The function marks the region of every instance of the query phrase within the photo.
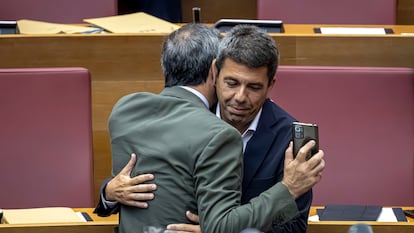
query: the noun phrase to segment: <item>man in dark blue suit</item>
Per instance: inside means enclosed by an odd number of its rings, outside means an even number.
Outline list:
[[[285,151],[288,146],[291,139],[291,123],[296,120],[270,99],[266,99],[263,105],[256,130],[246,146],[244,153],[244,173],[242,189],[242,203],[245,203],[278,182],[282,180],[283,176],[284,158]],[[283,225],[273,225],[274,232],[306,232],[308,215],[312,200],[312,191],[309,191],[296,200],[300,216],[289,222]]]
[[[282,180],[285,160],[285,152],[291,140],[291,126],[295,119],[275,103],[267,97],[275,82],[274,78],[277,67],[279,55],[278,50],[272,38],[265,32],[249,26],[241,26],[234,30],[227,33],[221,43],[219,53],[212,66],[213,71],[217,76],[216,88],[219,102],[214,110],[216,115],[239,130],[243,139],[244,163],[242,191],[242,205],[248,201]],[[295,199],[300,214],[291,221],[280,224],[274,224],[271,232],[306,232],[308,215],[312,200],[312,190]],[[123,197],[129,196],[140,204],[145,203],[138,201],[153,198],[150,193],[138,193],[138,186],[134,186],[136,193],[130,192],[124,189]],[[168,229],[184,232],[200,232],[199,226],[186,224],[171,224]],[[151,186],[141,186],[140,192],[151,192]],[[197,223],[197,216],[187,212],[187,217]],[[127,181],[132,184],[141,182],[137,177]],[[129,198],[117,198],[123,201]],[[140,195],[142,199],[138,199],[136,195]]]
[[[267,98],[275,82],[275,75],[277,68],[279,56],[278,50],[272,38],[265,32],[253,27],[245,26],[229,32],[222,40],[217,58],[213,65],[218,76],[216,84],[217,94],[219,102],[216,111],[216,115],[239,130],[242,136],[244,144],[244,169],[242,189],[242,203],[246,203],[281,180],[283,176],[285,152],[292,137],[292,122],[296,121],[293,117],[271,100]],[[312,190],[296,199],[296,203],[300,214],[295,219],[283,224],[273,226],[273,232],[306,232],[308,215],[312,200]]]

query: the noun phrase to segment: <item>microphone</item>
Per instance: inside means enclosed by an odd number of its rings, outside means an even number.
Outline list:
[[[348,231],[348,233],[373,233],[372,227],[371,226],[366,224],[361,223],[359,224],[355,224],[350,227]]]
[[[195,8],[192,8],[193,14],[193,23],[200,23],[200,14],[201,8],[197,7],[193,7]]]

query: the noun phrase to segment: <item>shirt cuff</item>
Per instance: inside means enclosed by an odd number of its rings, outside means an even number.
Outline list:
[[[106,200],[103,194],[104,193],[101,193],[101,197],[102,203],[105,209],[111,209],[115,208],[118,203],[117,201],[110,201]]]

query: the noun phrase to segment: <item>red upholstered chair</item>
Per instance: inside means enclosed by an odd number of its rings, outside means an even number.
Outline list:
[[[257,15],[258,19],[274,19],[281,20],[285,23],[290,24],[376,24],[391,25],[396,24],[396,13],[397,5],[396,0],[316,0],[257,0]]]
[[[340,204],[369,204],[391,206],[414,206],[414,70],[410,68],[337,67],[281,66],[278,70],[276,76],[276,84],[271,93],[271,98],[283,107],[300,121],[317,123],[319,127],[320,145],[325,152],[326,167],[321,182],[315,186],[313,205]]]
[[[58,0],[60,1],[52,0],[2,0],[0,10],[0,20],[13,20],[26,19],[44,21],[54,23],[82,23],[85,18],[112,16],[117,14],[117,0]]]
[[[0,125],[0,208],[24,208],[54,206],[81,207],[93,207],[93,172],[91,110],[91,82],[88,70],[81,68],[27,68],[25,69],[0,69],[0,104],[1,108]]]

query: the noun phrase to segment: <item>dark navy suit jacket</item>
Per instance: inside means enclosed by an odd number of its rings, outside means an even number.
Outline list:
[[[283,176],[285,151],[291,140],[291,124],[296,120],[275,103],[267,99],[264,104],[256,131],[247,144],[244,154],[244,163],[242,191],[242,204],[248,202],[251,198],[255,197],[272,186],[276,183],[282,180]],[[312,191],[309,191],[296,200],[297,205],[300,212],[300,216],[283,225],[275,225],[272,232],[306,232],[308,215],[312,200]]]

